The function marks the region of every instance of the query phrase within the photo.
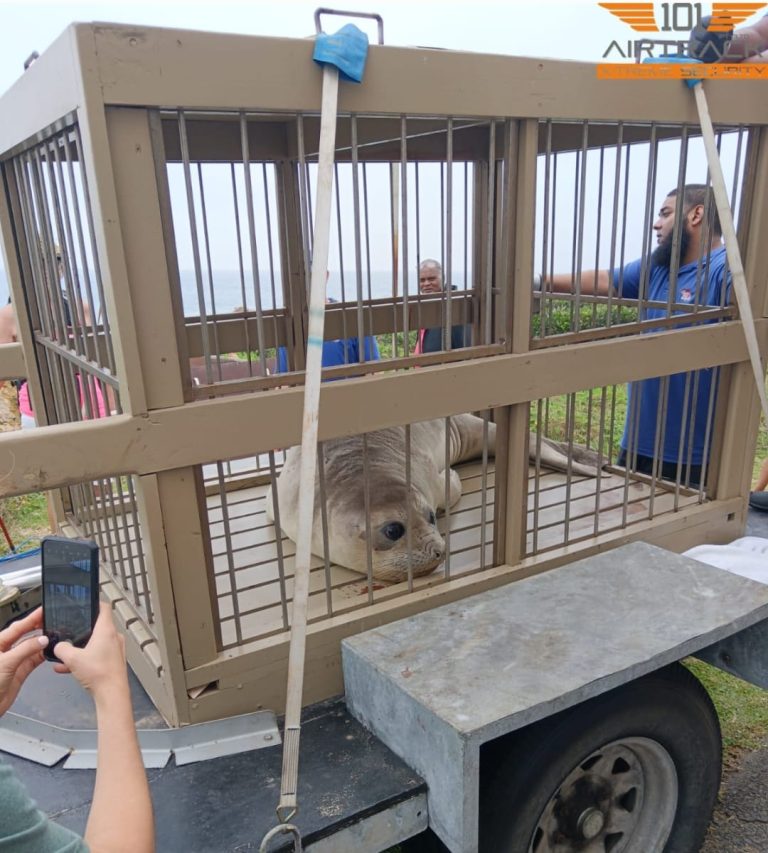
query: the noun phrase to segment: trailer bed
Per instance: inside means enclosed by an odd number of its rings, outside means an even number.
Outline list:
[[[338,853],[382,850],[427,828],[426,783],[350,715],[342,698],[307,707],[303,714],[299,791],[300,812],[293,821],[301,831],[304,849],[317,853]],[[275,746],[180,766],[170,762],[166,767],[147,771],[155,812],[157,849],[166,853],[223,853],[227,851],[257,850],[265,832],[276,824],[275,810],[279,797],[282,751],[278,742]],[[79,833],[84,833],[93,793],[95,771],[51,768],[3,752],[2,760],[10,764],[40,807],[57,822]],[[51,706],[63,697],[64,718],[58,725],[91,728],[95,725],[91,700],[81,691],[70,688],[74,681],[55,675],[50,667],[41,667],[14,707],[14,712],[31,715],[51,712]],[[162,723],[135,678],[131,678],[137,724],[155,727]],[[283,843],[272,841],[269,852],[293,850],[287,835]],[[44,696],[50,697],[44,708],[40,702]]]

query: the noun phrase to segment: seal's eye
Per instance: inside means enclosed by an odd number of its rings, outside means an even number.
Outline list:
[[[391,522],[382,527],[381,531],[384,536],[391,541],[396,541],[402,538],[405,533],[405,528],[403,524],[399,522]]]
[[[428,513],[427,519],[429,524],[433,526],[437,525],[436,524],[436,517],[434,511],[430,510]]]

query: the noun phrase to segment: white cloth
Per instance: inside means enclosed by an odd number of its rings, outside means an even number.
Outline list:
[[[768,585],[768,539],[750,536],[738,539],[731,543],[726,545],[702,544],[683,552],[684,555],[741,576],[763,583]]]

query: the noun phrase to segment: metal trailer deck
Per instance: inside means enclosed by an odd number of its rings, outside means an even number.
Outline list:
[[[426,783],[350,715],[342,698],[309,706],[303,713],[299,793],[301,809],[296,821],[301,830],[304,848],[315,853],[358,853],[365,850],[382,850],[427,828]],[[157,850],[166,853],[218,853],[257,850],[265,831],[276,823],[275,809],[279,796],[282,751],[277,737],[274,746],[179,766],[172,760],[166,767],[147,770],[155,812]],[[2,759],[9,763],[42,809],[61,824],[81,834],[85,831],[96,771],[47,767],[5,752]],[[13,709],[20,714],[49,718],[53,704],[59,709],[58,726],[91,729],[95,723],[91,700],[73,681],[56,675],[50,667],[40,667]],[[137,724],[157,726],[161,721],[136,679],[131,678]],[[293,850],[287,835],[283,843],[273,842],[270,851]]]

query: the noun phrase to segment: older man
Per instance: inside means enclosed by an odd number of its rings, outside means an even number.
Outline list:
[[[429,294],[442,293],[444,288],[442,264],[433,259],[426,259],[419,264],[419,289],[421,294]],[[446,349],[443,345],[443,327],[434,327],[419,330],[415,353],[422,353],[442,351]],[[471,346],[471,325],[453,325],[451,329],[450,350]],[[456,290],[455,286],[451,286],[451,290]]]

